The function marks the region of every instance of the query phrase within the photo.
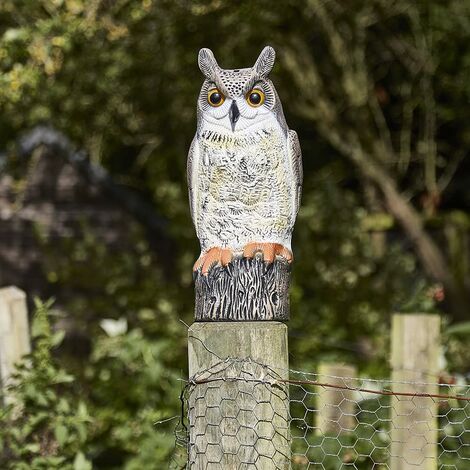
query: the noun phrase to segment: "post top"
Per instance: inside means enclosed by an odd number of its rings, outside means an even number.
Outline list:
[[[23,299],[27,296],[26,295],[24,291],[15,286],[9,286],[1,288],[0,289],[0,297],[10,300],[13,299]]]

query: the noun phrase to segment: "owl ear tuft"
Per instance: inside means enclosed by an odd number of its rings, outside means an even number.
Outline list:
[[[215,76],[216,70],[218,69],[218,65],[213,53],[210,49],[206,48],[202,48],[199,52],[198,59],[198,64],[201,71],[207,79],[213,80]]]
[[[257,76],[261,78],[265,78],[271,71],[274,65],[275,59],[276,54],[274,49],[270,46],[266,46],[261,52],[253,68]]]

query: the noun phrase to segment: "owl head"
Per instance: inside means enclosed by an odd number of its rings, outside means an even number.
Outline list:
[[[203,129],[234,133],[243,132],[261,127],[270,119],[275,119],[285,128],[285,122],[280,101],[273,84],[268,76],[273,67],[275,59],[275,50],[267,45],[260,54],[253,67],[249,68],[228,70],[220,68],[211,50],[206,48],[200,49],[198,59],[199,67],[205,77],[198,100],[198,127]]]

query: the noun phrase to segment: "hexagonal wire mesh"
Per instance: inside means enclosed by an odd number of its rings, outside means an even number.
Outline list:
[[[183,390],[182,397],[183,410],[182,419],[176,433],[177,445],[187,449],[187,469],[302,469],[311,468],[329,470],[348,468],[361,470],[370,469],[406,470],[411,469],[470,469],[470,385],[429,384],[319,375],[291,370],[287,380],[285,371],[277,371],[250,360],[227,359],[191,379]]]

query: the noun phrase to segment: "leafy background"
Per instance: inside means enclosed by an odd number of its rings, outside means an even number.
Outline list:
[[[356,364],[363,375],[387,377],[390,316],[395,311],[441,312],[447,331],[444,344],[448,373],[468,373],[468,326],[470,165],[466,154],[470,140],[468,121],[470,51],[468,47],[469,2],[435,0],[423,1],[354,0],[349,2],[310,0],[258,1],[198,0],[3,0],[0,6],[0,144],[8,158],[7,168],[20,188],[26,173],[16,145],[21,134],[39,124],[51,125],[70,138],[77,148],[86,150],[90,162],[105,168],[116,182],[144,198],[167,223],[166,234],[174,248],[169,252],[158,245],[139,223],[129,217],[132,244],[116,254],[94,235],[92,223],[84,219],[79,236],[56,244],[42,236],[43,267],[56,303],[37,303],[32,330],[34,353],[18,369],[17,385],[12,392],[18,405],[3,408],[0,417],[0,467],[11,469],[35,468],[114,469],[163,468],[173,455],[175,418],[180,410],[179,395],[186,375],[186,325],[192,321],[193,298],[191,268],[199,249],[189,216],[185,176],[186,154],[195,130],[195,102],[202,81],[196,58],[199,47],[211,47],[222,67],[233,68],[252,64],[265,43],[273,45],[279,54],[272,78],[280,94],[289,126],[298,131],[302,146],[305,175],[303,200],[294,235],[295,261],[291,294],[290,361],[295,369],[314,370],[320,361],[344,361]]]

